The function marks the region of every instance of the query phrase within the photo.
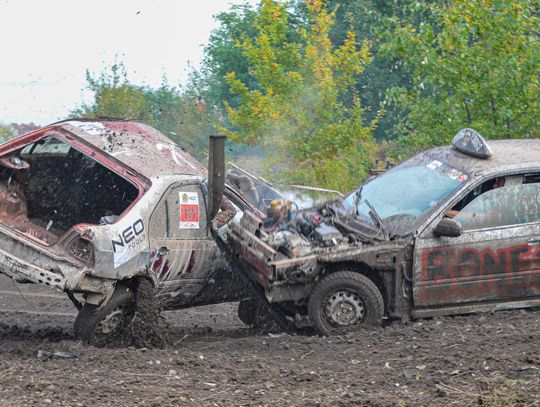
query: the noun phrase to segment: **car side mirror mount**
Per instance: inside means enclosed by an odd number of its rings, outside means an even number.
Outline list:
[[[437,237],[443,236],[450,237],[459,237],[462,233],[462,227],[460,223],[454,219],[445,217],[437,225],[433,231],[433,234]]]

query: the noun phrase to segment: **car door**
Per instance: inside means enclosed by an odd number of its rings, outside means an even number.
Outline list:
[[[415,308],[468,306],[470,310],[490,302],[512,302],[540,298],[540,182],[522,183],[521,178],[526,181],[527,177],[520,177],[520,182],[487,191],[478,196],[460,210],[454,219],[462,224],[463,232],[459,237],[434,237],[433,230],[442,217],[436,218],[418,237],[415,248],[414,273],[414,298]]]
[[[151,248],[150,265],[151,269],[159,281],[159,287],[162,294],[168,293],[168,297],[174,297],[178,305],[189,303],[190,299],[197,295],[216,261],[216,246],[207,225],[207,214],[206,201],[200,183],[184,183],[171,186],[165,193],[154,212],[150,224],[150,240]]]

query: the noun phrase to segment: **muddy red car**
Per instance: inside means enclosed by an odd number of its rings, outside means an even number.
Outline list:
[[[252,284],[259,306],[244,307],[254,314],[262,306],[285,326],[287,322],[311,324],[322,334],[338,334],[366,325],[380,324],[383,318],[411,318],[540,306],[540,140],[504,140],[487,142],[473,129],[463,129],[454,139],[451,146],[435,148],[419,154],[373,179],[346,197],[288,215],[268,218],[246,211],[239,223],[231,224],[221,245],[230,255]]]
[[[0,271],[21,282],[44,284],[64,291],[80,310],[75,325],[75,333],[81,338],[98,345],[108,342],[122,331],[133,318],[137,291],[141,281],[149,282],[157,291],[161,304],[168,310],[237,299],[243,292],[217,248],[209,226],[222,201],[213,204],[207,201],[207,169],[157,130],[138,122],[113,120],[69,120],[50,125],[0,145]],[[231,189],[226,189],[227,204],[218,216],[225,215],[224,223],[247,203]]]

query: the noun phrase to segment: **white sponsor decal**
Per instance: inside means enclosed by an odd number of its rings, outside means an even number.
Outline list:
[[[442,164],[443,163],[437,160],[433,160],[432,162],[426,165],[427,168],[433,170],[434,170],[441,166]]]
[[[131,259],[144,250],[147,241],[147,237],[144,222],[137,214],[136,216],[131,216],[121,221],[116,227],[111,238],[111,242],[114,260],[114,268],[117,268]]]
[[[94,135],[98,135],[103,133],[106,131],[105,127],[103,123],[97,122],[86,122],[74,121],[70,121],[69,124],[70,124],[77,127],[81,130],[89,134]]]
[[[179,229],[197,229],[200,227],[199,222],[199,209],[200,209],[199,205],[198,196],[197,192],[179,192],[179,210],[180,216]]]
[[[451,178],[452,179],[456,180],[463,175],[459,170],[455,169],[451,169],[447,172],[447,176]]]

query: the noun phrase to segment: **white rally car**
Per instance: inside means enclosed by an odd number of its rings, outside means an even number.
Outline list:
[[[161,302],[168,310],[239,299],[244,292],[219,253],[208,226],[219,205],[209,214],[207,195],[207,171],[201,164],[157,130],[136,121],[102,120],[69,120],[56,123],[8,141],[0,146],[0,271],[18,281],[44,284],[64,291],[80,310],[75,325],[75,333],[84,340],[99,345],[106,343],[122,331],[134,315],[137,290],[142,278],[157,288]],[[246,202],[230,188],[225,193],[229,203],[222,211],[228,221]]]

